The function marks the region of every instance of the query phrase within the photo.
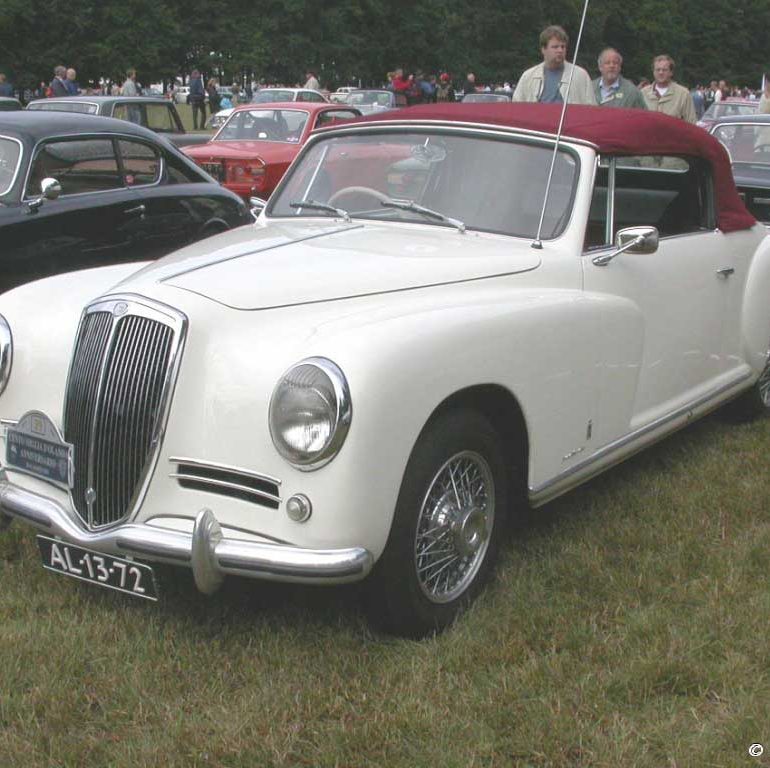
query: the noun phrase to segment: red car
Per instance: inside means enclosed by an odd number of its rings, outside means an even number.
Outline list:
[[[757,113],[759,104],[758,100],[753,101],[736,97],[727,97],[721,101],[712,104],[697,123],[697,125],[708,130],[717,122],[726,117],[752,115]]]
[[[251,104],[237,107],[211,141],[202,145],[184,148],[184,152],[224,186],[247,200],[252,196],[269,197],[313,129],[360,116],[361,112],[357,108],[328,103],[313,103],[283,102],[279,103]]]

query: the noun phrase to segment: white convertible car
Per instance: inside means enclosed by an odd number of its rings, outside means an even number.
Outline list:
[[[471,601],[492,571],[505,520],[527,504],[536,508],[732,398],[756,414],[770,411],[770,238],[742,206],[721,144],[698,128],[658,114],[570,107],[561,143],[554,147],[559,109],[539,104],[458,104],[417,107],[324,129],[311,138],[254,224],[185,248],[137,272],[135,265],[96,269],[29,284],[0,295],[0,522],[20,521],[36,527],[43,565],[52,571],[150,599],[155,597],[154,563],[191,568],[200,591],[212,594],[227,575],[323,584],[367,579],[367,604],[374,620],[389,631],[418,636],[445,627]]]

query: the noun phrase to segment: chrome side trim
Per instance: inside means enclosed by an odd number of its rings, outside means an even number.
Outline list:
[[[123,557],[133,555],[155,562],[163,562],[192,568],[199,590],[206,592],[214,591],[226,574],[273,581],[315,584],[332,584],[359,581],[370,572],[374,561],[370,552],[363,546],[334,549],[310,549],[284,545],[225,538],[221,527],[211,511],[204,509],[197,514],[192,534],[133,523],[91,533],[77,523],[65,508],[53,500],[14,485],[7,480],[7,475],[0,470],[0,520],[5,516],[19,519],[75,545]]]
[[[536,487],[528,487],[530,506],[538,507],[561,495],[634,454],[648,445],[667,436],[692,421],[696,414],[700,416],[713,409],[730,397],[726,396],[754,375],[750,372],[739,375],[731,382],[721,386],[692,402],[604,446],[591,456],[560,473],[550,480]],[[654,433],[667,427],[666,431],[654,436]]]
[[[207,469],[212,469],[233,472],[259,480],[272,483],[276,485],[280,486],[282,481],[272,476],[235,466],[183,457],[169,457],[168,461],[172,463],[189,465]]]

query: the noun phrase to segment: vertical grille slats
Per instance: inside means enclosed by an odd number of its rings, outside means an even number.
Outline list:
[[[124,520],[130,513],[154,457],[165,388],[173,360],[175,330],[173,326],[139,313],[114,318],[111,312],[94,311],[86,315],[79,333],[68,383],[65,410],[65,438],[75,446],[76,477],[72,495],[77,513],[94,529]],[[86,498],[89,487],[95,495],[90,508]]]

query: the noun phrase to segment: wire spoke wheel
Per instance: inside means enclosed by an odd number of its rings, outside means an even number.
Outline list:
[[[766,408],[770,408],[770,352],[768,352],[768,359],[764,369],[759,379],[757,384],[759,396],[762,403]]]
[[[434,603],[448,603],[460,596],[473,581],[484,559],[493,529],[495,512],[495,493],[493,476],[489,464],[479,453],[464,451],[454,455],[443,464],[430,482],[419,512],[414,547],[415,566],[419,585],[426,597]]]

